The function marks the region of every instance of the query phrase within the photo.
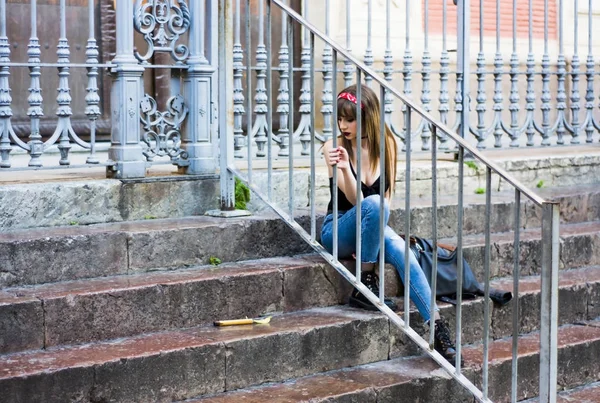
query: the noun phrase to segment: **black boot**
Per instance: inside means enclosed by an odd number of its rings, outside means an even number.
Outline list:
[[[435,321],[434,347],[437,352],[441,354],[444,358],[452,364],[455,365],[456,359],[456,350],[455,346],[450,337],[450,332],[447,326],[443,320],[439,319]],[[461,358],[461,367],[464,363],[462,356]]]
[[[349,299],[349,306],[376,311],[377,307],[355,288],[352,293]],[[361,279],[362,283],[372,292],[376,295],[379,295],[379,277],[372,271],[367,272],[362,272]],[[397,311],[397,306],[390,298],[385,298],[384,301],[385,305],[393,311]]]

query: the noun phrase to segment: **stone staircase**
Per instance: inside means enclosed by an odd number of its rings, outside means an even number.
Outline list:
[[[6,229],[0,235],[0,402],[353,402],[470,402],[474,399],[382,315],[350,308],[344,304],[351,287],[278,218],[263,213],[249,217],[222,219],[200,216],[130,220],[84,225]],[[600,189],[592,185],[542,189],[540,193],[561,201],[561,250],[558,384],[562,401],[600,402],[600,253]],[[524,201],[521,214],[523,227],[519,259],[523,275],[518,296],[508,305],[491,309],[490,398],[499,402],[510,401],[512,306],[517,303],[520,309],[519,400],[533,399],[537,396],[539,308],[540,212]],[[491,268],[494,287],[512,291],[513,241],[512,226],[513,194],[500,192],[493,195]],[[463,372],[477,385],[481,384],[483,299],[463,303]],[[485,195],[468,195],[465,210],[465,255],[477,275],[482,280]],[[450,243],[456,233],[456,201],[444,196],[438,214],[439,236]],[[429,237],[431,206],[426,198],[417,198],[411,211],[414,233]],[[274,315],[269,325],[213,327],[214,320],[254,317],[269,313]],[[400,296],[397,278],[392,268],[386,268],[386,286],[389,294]],[[401,230],[403,223],[402,210],[394,208],[390,224]],[[440,303],[443,316],[454,326],[454,307]],[[422,334],[426,334],[421,321],[413,308],[411,322]],[[159,180],[142,186],[165,186]],[[139,212],[125,216],[143,218]]]

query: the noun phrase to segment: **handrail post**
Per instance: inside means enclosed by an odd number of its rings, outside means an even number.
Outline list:
[[[235,209],[234,181],[234,175],[227,168],[233,164],[234,147],[233,140],[234,127],[233,122],[233,70],[228,67],[232,65],[233,43],[233,38],[231,26],[233,18],[232,9],[230,0],[219,0],[219,55],[218,80],[219,98],[218,103],[219,107],[218,120],[219,143],[220,149],[220,207],[221,211],[231,211]]]
[[[459,0],[454,3],[458,5],[458,33],[457,38],[458,42],[457,47],[457,71],[461,76],[459,92],[461,95],[461,121],[458,133],[462,138],[468,138],[469,130],[469,103],[470,99],[469,97],[470,91],[469,87],[470,71],[470,11],[470,0]],[[468,158],[472,157],[466,153]]]
[[[126,178],[145,177],[146,163],[140,141],[140,102],[143,89],[142,76],[144,68],[139,65],[134,55],[134,29],[133,25],[134,5],[132,1],[118,1],[116,5],[116,55],[112,62],[116,66],[110,71],[115,75],[111,90],[111,145],[108,152],[109,159],[114,163],[107,167],[107,177]]]
[[[540,334],[540,359],[539,390],[540,402],[547,403],[556,403],[557,361],[558,295],[559,229],[559,204],[555,202],[543,202],[542,207],[542,246],[541,301]]]

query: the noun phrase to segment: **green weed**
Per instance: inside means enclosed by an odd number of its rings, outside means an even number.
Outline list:
[[[250,189],[241,181],[237,178],[235,178],[235,208],[239,210],[247,210],[247,204],[250,200]]]
[[[470,168],[476,171],[479,169],[477,165],[474,161],[465,161],[464,164]]]

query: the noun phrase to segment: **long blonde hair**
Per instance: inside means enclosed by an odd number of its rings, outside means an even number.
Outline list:
[[[370,170],[375,171],[380,161],[380,133],[381,117],[379,101],[373,90],[364,85],[361,85],[361,102],[362,106],[361,113],[361,136],[366,138],[368,145],[369,152]],[[396,159],[397,155],[396,144],[392,133],[386,123],[385,128],[385,183],[384,187],[389,184],[390,195],[393,195],[396,173]],[[346,119],[356,119],[357,104],[345,98],[340,98],[338,93],[337,105],[338,117],[342,117]],[[351,162],[354,159],[354,153],[352,149],[351,141],[340,135],[342,146],[348,151]],[[357,85],[352,85],[341,91],[340,94],[346,93],[356,97]]]

